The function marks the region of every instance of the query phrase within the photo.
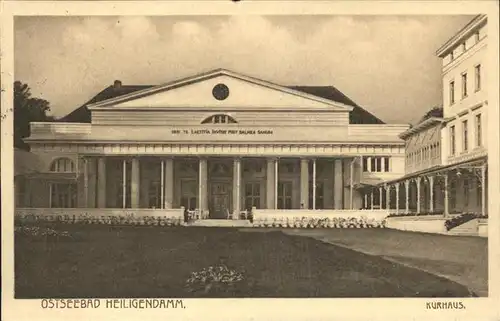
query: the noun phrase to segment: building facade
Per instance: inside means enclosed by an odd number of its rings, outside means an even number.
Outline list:
[[[282,86],[226,70],[216,70],[159,86],[126,86],[117,81],[88,102],[56,123],[31,123],[31,135],[26,141],[38,163],[38,171],[24,176],[23,192],[19,194],[18,204],[24,208],[147,209],[161,213],[167,210],[182,208],[199,213],[204,218],[237,218],[251,209],[289,211],[334,211],[367,209],[366,187],[405,175],[405,141],[398,136],[409,126],[386,124],[353,102],[334,87]]]
[[[438,212],[446,215],[470,212],[487,215],[487,117],[488,104],[486,84],[487,17],[479,14],[461,30],[447,41],[436,53],[442,60],[443,90],[443,104],[442,117],[429,117],[399,136],[406,141],[406,174],[402,177],[379,184],[377,192],[388,194],[387,199],[391,194],[406,195],[403,202],[387,202],[387,208],[408,213]]]
[[[129,86],[118,81],[57,122],[31,124],[31,136],[24,140],[30,145],[33,171],[16,177],[16,204],[19,209],[38,209],[45,214],[61,209],[110,209],[114,214],[129,210],[150,215],[163,215],[170,212],[187,211],[200,218],[241,218],[251,212],[270,217],[317,215],[321,217],[343,213],[354,216],[378,212],[382,218],[391,212],[411,214],[455,214],[469,212],[487,215],[487,101],[486,82],[487,18],[480,14],[437,50],[437,54],[442,60],[443,90],[443,109],[427,115],[415,126],[385,123],[359,106],[333,86],[284,86],[222,69],[216,70],[156,86]]]

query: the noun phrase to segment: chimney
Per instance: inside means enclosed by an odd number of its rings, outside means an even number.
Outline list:
[[[121,88],[122,84],[123,83],[119,80],[115,80],[114,83],[114,88],[117,89]]]

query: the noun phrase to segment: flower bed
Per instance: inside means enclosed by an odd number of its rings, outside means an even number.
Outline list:
[[[487,215],[483,215],[476,213],[465,213],[463,214],[447,220],[444,222],[445,226],[448,231],[471,220],[478,218],[488,218],[488,216]]]
[[[369,219],[364,217],[358,218],[353,217],[343,218],[319,218],[297,217],[292,218],[283,218],[279,219],[275,218],[269,220],[265,218],[254,219],[253,224],[254,227],[264,227],[287,228],[384,228],[386,225],[386,220],[381,220]]]
[[[153,216],[136,216],[132,213],[123,215],[104,215],[98,216],[87,213],[82,214],[74,215],[47,215],[25,214],[15,216],[15,223],[19,224],[43,222],[51,222],[65,224],[96,224],[119,225],[148,225],[171,226],[178,226],[183,225],[184,217]]]
[[[215,266],[211,266],[200,271],[191,273],[190,277],[186,281],[186,291],[199,295],[225,295],[230,294],[235,290],[237,286],[244,278],[242,273],[229,268],[225,264]]]
[[[399,212],[397,213],[393,212],[388,215],[388,217],[398,217],[415,216],[419,216],[438,215],[443,215],[444,212],[441,210],[436,210],[432,211],[427,211],[419,213],[413,212],[403,213],[405,212]]]
[[[74,239],[72,235],[67,231],[58,231],[54,229],[46,227],[34,226],[15,226],[14,231],[15,237],[18,237],[35,241],[70,241]]]

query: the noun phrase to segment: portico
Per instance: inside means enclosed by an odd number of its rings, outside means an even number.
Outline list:
[[[83,187],[84,203],[79,207],[96,208],[145,208],[168,209],[183,207],[192,211],[198,210],[202,217],[215,218],[239,218],[242,212],[249,211],[254,207],[260,209],[353,209],[355,196],[353,188],[355,157],[318,157],[254,157],[206,156],[202,157],[190,156],[169,157],[159,156],[82,156],[84,169],[80,179],[84,181]],[[343,186],[347,179],[347,189]]]

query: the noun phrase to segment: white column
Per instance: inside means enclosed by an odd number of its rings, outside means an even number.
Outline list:
[[[97,198],[97,207],[100,208],[106,208],[106,160],[103,156],[98,159],[98,167],[97,192],[98,193]]]
[[[342,172],[343,168],[342,163],[342,159],[335,159],[334,164],[334,208],[337,209],[342,209],[343,207],[343,199],[342,195],[343,189],[343,177]]]
[[[161,190],[160,200],[161,208],[164,209],[165,207],[165,184],[165,174],[164,176],[165,163],[163,159],[162,158],[160,165],[160,192]]]
[[[374,208],[374,193],[372,188],[371,195],[371,210],[375,209]]]
[[[349,187],[350,185],[350,200],[349,198],[350,205],[350,209],[353,210],[353,182],[354,168],[354,164],[355,160],[354,157],[351,161],[350,166],[350,182]]]
[[[126,208],[126,177],[127,179],[126,170],[126,160],[125,158],[122,162],[122,201],[122,208]]]
[[[444,216],[448,216],[449,212],[449,200],[448,181],[448,174],[447,172],[444,176]]]
[[[304,209],[309,209],[309,160],[305,158],[302,158],[300,162],[301,162],[300,174],[301,194],[301,206],[302,204]]]
[[[274,185],[274,196],[275,194],[274,203],[274,208],[277,209],[278,205],[278,192],[279,174],[279,159],[276,159],[274,165],[274,178],[275,176]]]
[[[202,213],[207,210],[207,159],[205,158],[200,158],[199,161],[199,194],[198,207],[200,212]]]
[[[233,219],[239,219],[241,208],[240,203],[240,199],[241,177],[241,159],[239,158],[234,158],[233,163]]]
[[[133,158],[132,160],[131,177],[131,208],[139,208],[140,206],[140,201],[139,203],[140,197],[140,165],[139,158]]]
[[[315,210],[316,208],[316,159],[313,159],[313,165],[312,163],[313,171],[312,176],[313,174],[312,180],[313,178],[312,187],[312,209]]]
[[[435,177],[431,176],[429,178],[430,199],[429,206],[430,212],[433,212],[434,210],[434,178]]]
[[[386,189],[386,209],[390,210],[391,209],[390,206],[390,198],[391,186],[389,185],[387,185],[385,191]]]
[[[90,207],[89,206],[89,162],[87,158],[85,158],[87,157],[83,158],[84,164],[84,206],[86,208]]]
[[[168,158],[164,160],[164,195],[165,193],[164,200],[164,207],[165,209],[169,209],[173,208],[174,190],[174,159],[172,158]]]
[[[382,188],[383,187],[379,186],[379,203],[380,209],[383,209],[383,193]]]
[[[385,166],[385,157],[381,157],[380,159],[381,161],[381,165],[380,163],[381,167],[381,172],[384,172]]]
[[[363,208],[367,209],[368,207],[368,196],[366,192],[364,194],[364,204]]]
[[[367,157],[367,171],[370,172],[372,171],[371,164],[371,157]]]
[[[395,211],[397,215],[399,211],[399,182],[395,184],[396,194],[396,207]]]
[[[421,178],[419,177],[418,176],[416,180],[417,186],[417,214],[421,213],[420,212],[420,204],[421,190],[420,181],[421,183]]]
[[[410,181],[408,180],[407,180],[404,182],[405,186],[405,212],[406,214],[409,213],[409,185]]]
[[[52,208],[52,196],[53,184],[49,182],[49,202],[48,207],[51,208]]]
[[[276,196],[275,191],[275,164],[276,160],[274,159],[267,159],[266,185],[266,208],[269,209],[274,209],[275,207],[275,200]]]
[[[486,173],[486,164],[481,167],[481,211],[482,215],[485,215],[486,213],[486,178],[487,180]]]

